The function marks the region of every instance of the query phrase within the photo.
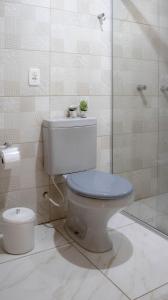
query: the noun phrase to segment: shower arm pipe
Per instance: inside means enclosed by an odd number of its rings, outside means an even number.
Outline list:
[[[163,92],[167,92],[168,90],[168,86],[161,86],[160,90]]]
[[[137,90],[141,92],[147,89],[147,86],[144,84],[145,85],[141,84],[143,85],[140,84],[138,85],[137,86]]]

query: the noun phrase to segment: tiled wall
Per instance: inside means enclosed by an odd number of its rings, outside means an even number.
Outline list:
[[[43,170],[43,160],[41,130],[41,123],[44,118],[59,116],[63,116],[67,107],[72,104],[78,104],[81,98],[86,97],[89,103],[89,115],[98,117],[98,169],[110,171],[111,165],[111,109],[112,102],[111,98],[112,76],[111,70],[112,62],[112,1],[108,0],[50,0],[30,0],[0,0],[0,143],[7,141],[20,147],[22,159],[20,165],[10,171],[0,169],[0,210],[20,205],[32,208],[37,212],[39,222],[45,222],[52,219],[63,216],[63,211],[58,209],[54,210],[42,197],[43,192],[49,190],[49,179]],[[41,71],[41,85],[37,87],[28,87],[28,71],[30,67],[38,67]],[[100,28],[97,15],[104,12],[107,18],[104,27],[104,32]]]
[[[168,92],[163,93],[159,90],[162,84],[168,85],[168,1],[164,0],[125,0],[113,0],[114,6],[114,18],[113,22],[114,34],[114,42],[113,46],[114,60],[113,79],[114,89],[113,115],[114,117],[114,135],[113,139],[114,153],[113,160],[114,172],[122,174],[129,178],[134,184],[136,192],[136,198],[144,198],[159,193],[163,193],[168,191],[168,108]],[[138,92],[136,88],[138,84],[143,84],[147,85],[147,90],[142,94]]]

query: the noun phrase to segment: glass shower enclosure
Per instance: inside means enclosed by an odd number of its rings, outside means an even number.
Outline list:
[[[133,183],[135,191],[135,203],[129,207],[125,209],[125,213],[154,228],[167,235],[168,233],[168,0],[157,1],[115,0],[113,2],[113,173],[122,175],[126,177]]]

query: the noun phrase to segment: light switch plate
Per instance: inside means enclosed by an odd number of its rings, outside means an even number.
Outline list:
[[[40,69],[38,68],[30,68],[29,71],[29,85],[32,86],[39,86],[40,84]]]

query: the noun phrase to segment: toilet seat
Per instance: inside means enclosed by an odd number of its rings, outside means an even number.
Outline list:
[[[126,197],[133,192],[133,187],[125,178],[107,173],[95,170],[92,170],[88,171],[69,174],[67,177],[67,184],[70,189],[75,193],[80,195],[84,197],[91,198],[108,200],[112,200],[119,199],[125,197]]]

